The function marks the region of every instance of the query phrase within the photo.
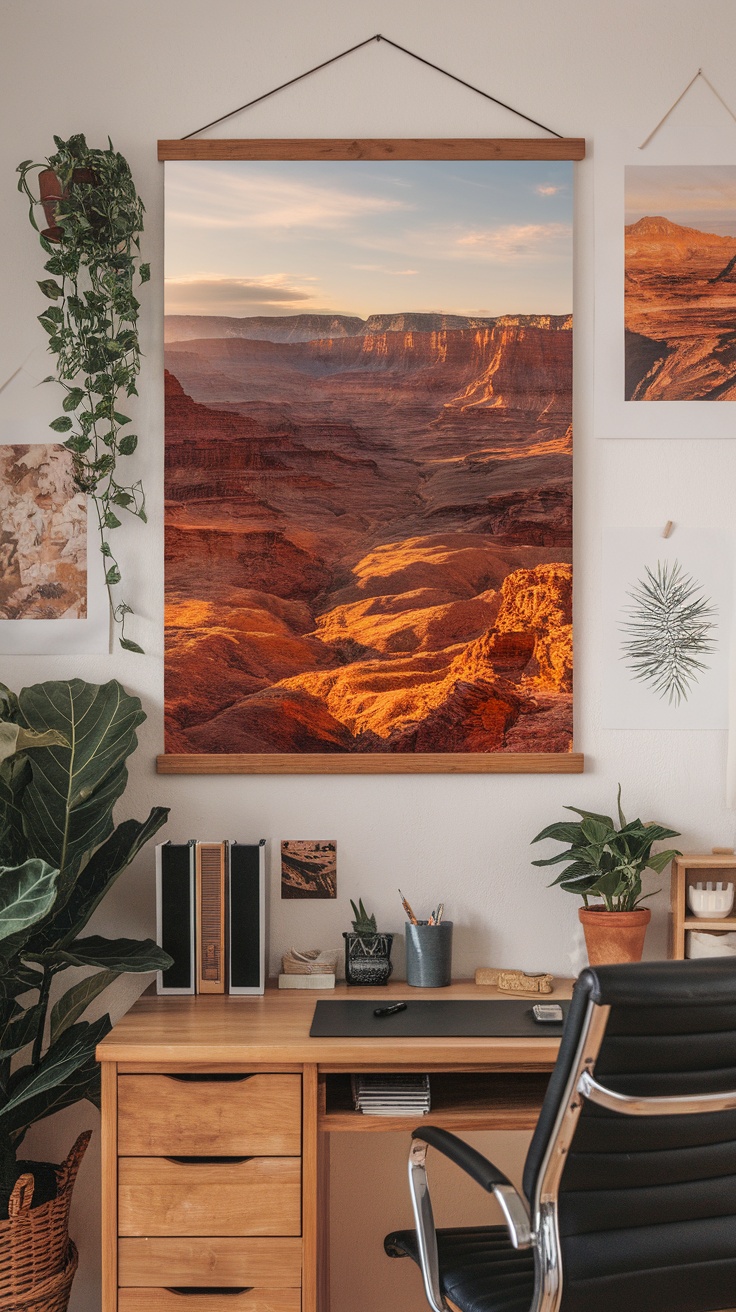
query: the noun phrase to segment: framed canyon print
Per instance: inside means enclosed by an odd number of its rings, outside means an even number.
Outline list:
[[[680,107],[646,148],[620,130],[611,129],[600,139],[595,163],[595,362],[594,423],[596,437],[607,440],[652,439],[708,440],[734,438],[736,389],[733,323],[736,315],[736,167],[733,163],[736,125],[714,98],[713,119],[705,115],[706,101],[692,105],[698,111],[692,119]]]
[[[573,162],[585,154],[582,140],[161,141],[158,156],[166,161],[165,383],[166,387],[166,745],[158,769],[168,773],[575,772],[584,767],[572,744],[572,258]]]

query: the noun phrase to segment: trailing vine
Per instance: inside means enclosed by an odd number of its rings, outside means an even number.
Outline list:
[[[48,349],[56,358],[56,373],[43,381],[63,386],[62,414],[49,425],[56,432],[65,435],[64,445],[72,452],[75,485],[95,503],[111,614],[120,628],[120,645],[128,651],[143,652],[139,645],[125,636],[125,618],[134,611],[124,600],[116,601],[113,590],[121,581],[121,571],[109,535],[122,524],[116,511],[124,510],[146,522],[145,497],[141,481],[121,482],[118,461],[134,453],[139,438],[127,429],[131,418],[121,410],[121,399],[137,396],[136,382],[141,356],[137,324],[139,305],[133,290],[136,272],[141,285],[150,279],[150,265],[139,261],[144,209],[125,158],[109,144],[107,149],[90,148],[81,133],[65,141],[55,136],[56,152],[40,165],[28,160],[18,165],[18,190],[29,198],[29,217],[48,259],[43,268],[50,276],[37,284],[49,303],[38,319],[49,337]],[[56,176],[59,199],[43,206],[54,223],[41,233],[33,210],[41,202],[30,187],[29,174],[50,169]]]

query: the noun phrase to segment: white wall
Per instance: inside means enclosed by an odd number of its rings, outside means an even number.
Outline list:
[[[274,865],[271,944],[274,963],[284,946],[338,942],[350,896],[363,895],[385,927],[400,928],[396,883],[428,904],[443,895],[458,927],[456,968],[466,975],[483,962],[569,972],[577,906],[530,867],[529,839],[569,801],[598,808],[610,804],[620,778],[629,809],[673,823],[689,851],[734,841],[734,817],[724,804],[725,734],[604,732],[600,726],[600,526],[666,522],[731,527],[736,442],[592,442],[593,178],[596,136],[620,122],[643,138],[701,64],[726,99],[736,106],[736,7],[728,0],[620,0],[616,5],[570,0],[376,0],[369,6],[350,0],[126,0],[68,0],[3,3],[3,133],[0,143],[1,275],[0,372],[5,379],[38,341],[40,252],[14,185],[16,163],[52,152],[52,135],[85,131],[91,144],[104,144],[109,133],[130,162],[147,210],[145,254],[154,272],[141,317],[144,347],[137,468],[147,487],[151,523],[125,536],[121,553],[128,593],[140,615],[130,633],[146,647],[147,656],[0,659],[0,679],[17,688],[36,680],[79,676],[98,682],[114,676],[141,696],[148,714],[121,814],[142,816],[153,802],[171,806],[168,836],[176,841],[196,833],[338,838],[339,898],[335,904],[279,901]],[[162,168],[156,161],[156,138],[179,136],[378,30],[566,134],[588,138],[588,158],[579,168],[576,261],[576,746],[587,754],[583,777],[426,777],[156,778],[153,757],[162,750],[163,460],[162,355]],[[226,136],[457,136],[525,134],[525,125],[385,46],[373,46],[219,129]],[[91,1150],[75,1205],[73,1229],[82,1249],[82,1264],[72,1301],[73,1312],[97,1312],[97,1157]],[[95,922],[100,932],[150,933],[153,919],[153,866],[150,852],[122,880]],[[405,1150],[391,1135],[381,1147],[371,1138],[376,1233],[406,1217],[404,1195],[387,1198],[381,1179],[404,1180],[394,1161]],[[414,1282],[394,1272],[376,1249],[375,1287],[366,1262],[359,1301],[364,1312],[377,1312],[397,1294],[406,1312],[422,1305]],[[34,1134],[33,1149],[61,1157],[77,1129],[96,1120],[86,1104]],[[349,1312],[356,1304],[344,1258],[335,1262],[335,1312]],[[649,954],[665,952],[665,892],[655,900]],[[345,1212],[350,1183],[344,1157],[338,1153],[336,1215]],[[115,999],[120,1012],[141,984],[133,981]]]

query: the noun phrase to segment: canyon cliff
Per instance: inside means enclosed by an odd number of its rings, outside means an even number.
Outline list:
[[[736,238],[679,225],[662,216],[647,216],[625,228],[625,299],[626,361],[625,394],[627,400],[736,400]]]
[[[296,316],[268,321],[209,320],[197,337],[194,317],[166,324],[166,652],[167,750],[190,752],[412,752],[569,751],[571,736],[571,323],[568,316],[513,316],[481,321],[451,315]]]

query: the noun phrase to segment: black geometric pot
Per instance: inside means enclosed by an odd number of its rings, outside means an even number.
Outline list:
[[[377,986],[387,984],[393,968],[390,958],[394,934],[377,933],[369,935],[352,932],[343,932],[345,943],[345,968],[346,982],[351,985]]]

